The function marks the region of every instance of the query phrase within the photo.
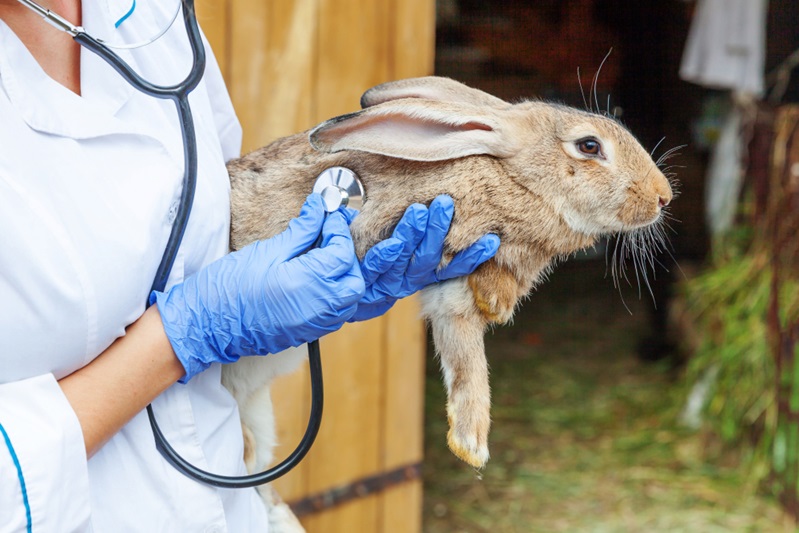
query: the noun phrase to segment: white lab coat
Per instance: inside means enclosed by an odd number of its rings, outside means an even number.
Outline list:
[[[221,490],[192,481],[167,464],[156,451],[145,412],[140,413],[87,462],[80,427],[56,380],[86,365],[113,342],[144,311],[148,290],[166,243],[181,188],[183,153],[174,104],[140,94],[96,56],[84,50],[81,56],[81,98],[47,77],[15,35],[0,20],[0,342],[0,532],[25,531],[30,521],[33,533],[82,531],[120,532],[266,531],[266,512],[255,490]],[[229,182],[223,162],[239,154],[241,133],[216,62],[210,54],[205,79],[190,97],[198,136],[200,170],[194,208],[169,283],[174,283],[224,254],[228,248]],[[202,468],[229,475],[245,474],[238,409],[220,382],[219,364],[184,385],[175,384],[152,403],[167,440],[186,458]],[[160,83],[182,79],[192,62],[183,25],[180,19],[164,37],[146,48],[120,54],[148,80]],[[84,27],[113,24],[104,2],[83,2]],[[126,21],[124,30],[134,33],[142,28]]]

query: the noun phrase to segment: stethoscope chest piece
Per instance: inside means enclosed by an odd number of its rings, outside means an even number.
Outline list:
[[[318,175],[312,192],[321,194],[325,203],[325,208],[328,213],[332,213],[342,206],[348,207],[357,210],[361,209],[365,200],[365,193],[361,182],[357,175],[352,170],[340,166],[327,168]]]

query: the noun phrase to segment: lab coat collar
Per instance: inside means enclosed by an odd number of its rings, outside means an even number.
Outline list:
[[[55,135],[83,139],[130,131],[130,127],[114,116],[130,98],[135,90],[102,59],[86,49],[81,49],[81,96],[77,95],[48,76],[24,45],[5,23],[0,20],[0,83],[15,107],[29,126],[35,130]],[[113,24],[104,2],[83,2],[83,19],[102,24]],[[135,61],[128,50],[119,50],[118,54],[135,69]],[[99,84],[93,82],[101,77],[105,78],[113,76],[113,82]],[[103,87],[100,92],[94,88],[99,86]]]

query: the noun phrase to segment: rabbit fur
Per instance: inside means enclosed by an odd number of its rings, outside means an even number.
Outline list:
[[[429,286],[421,292],[422,312],[430,325],[447,392],[448,444],[456,456],[481,469],[489,458],[490,392],[483,337],[488,325],[508,322],[518,304],[558,259],[594,244],[600,236],[634,231],[659,221],[673,194],[668,180],[632,134],[610,117],[543,101],[526,101],[512,104],[447,78],[425,77],[387,83],[368,90],[361,99],[362,110],[328,120],[308,132],[285,137],[228,164],[231,181],[231,246],[234,250],[281,232],[296,215],[321,171],[335,165],[352,169],[363,181],[367,200],[350,227],[358,257],[391,233],[407,206],[416,202],[427,204],[439,194],[449,194],[455,202],[455,214],[446,240],[443,264],[489,231],[498,235],[502,244],[494,257],[468,276]],[[241,404],[243,423],[253,432],[259,467],[271,460],[272,428],[257,429],[258,418],[272,406],[252,401],[272,378],[297,366],[306,353],[293,351],[289,354],[245,359],[225,369],[225,381]]]

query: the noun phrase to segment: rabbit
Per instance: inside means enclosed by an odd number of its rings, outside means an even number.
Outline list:
[[[228,164],[231,182],[231,248],[238,249],[253,241],[277,234],[297,215],[317,176],[327,167],[344,166],[354,171],[364,183],[365,203],[350,227],[358,256],[362,258],[369,248],[390,235],[407,206],[415,202],[427,204],[439,194],[449,194],[455,202],[455,213],[446,241],[442,265],[486,233],[498,234],[501,244],[495,256],[469,275],[435,284],[421,291],[422,314],[429,322],[447,393],[448,446],[455,455],[478,470],[489,460],[490,390],[483,335],[489,325],[508,323],[519,303],[560,259],[594,244],[602,235],[653,231],[647,226],[660,224],[672,196],[671,183],[631,133],[612,117],[538,100],[510,103],[451,79],[431,76],[385,83],[367,90],[361,98],[362,110],[325,121],[309,131],[280,139]],[[248,366],[226,368],[226,384],[236,392],[245,426],[257,421],[251,396],[274,376],[297,366],[305,352],[242,360]],[[249,443],[269,458],[269,443],[258,445],[258,430],[252,427]]]

